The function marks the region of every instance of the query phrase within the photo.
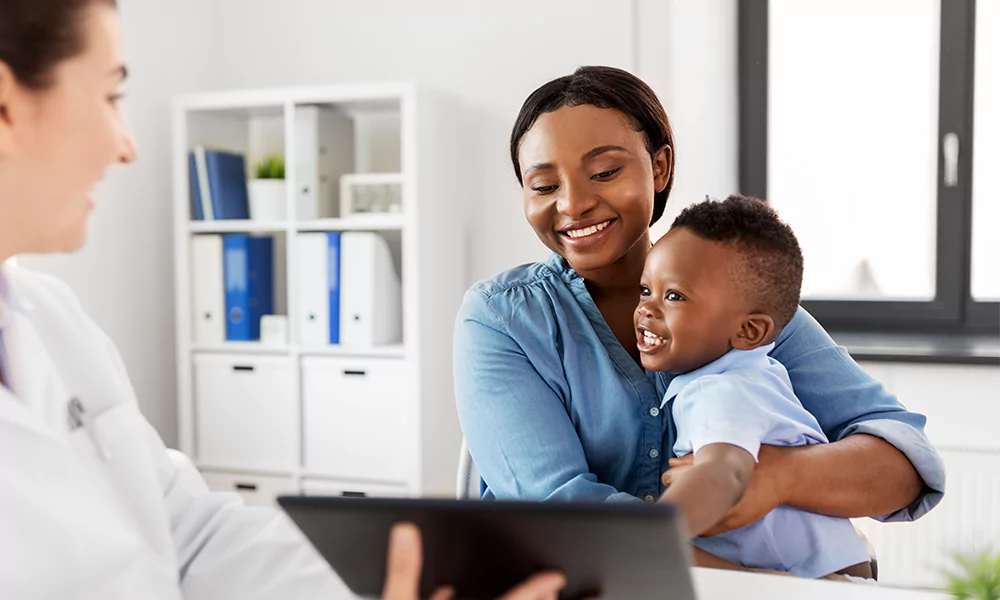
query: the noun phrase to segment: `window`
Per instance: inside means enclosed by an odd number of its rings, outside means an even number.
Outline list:
[[[957,331],[996,331],[1000,325],[1000,235],[989,226],[1000,222],[1000,171],[986,168],[1000,161],[1000,116],[985,107],[1000,104],[1000,46],[993,36],[973,34],[1000,27],[1000,2],[981,2],[979,20],[975,0],[825,0],[746,0],[740,3],[740,177],[742,192],[767,199],[796,232],[804,253],[803,304],[830,329]]]
[[[1000,300],[1000,233],[997,229],[1000,224],[1000,117],[1000,51],[1000,39],[995,35],[1000,29],[1000,1],[980,1],[976,8],[976,29],[973,158],[973,209],[972,296],[975,301]]]

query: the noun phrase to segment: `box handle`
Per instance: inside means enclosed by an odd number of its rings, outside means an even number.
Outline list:
[[[365,492],[344,491],[340,496],[347,498],[364,498],[367,496]]]
[[[362,377],[366,376],[366,371],[362,370],[344,370],[342,375],[349,376],[358,376]]]
[[[240,372],[253,372],[255,369],[255,367],[251,365],[233,365],[233,371]]]
[[[236,483],[234,486],[236,490],[243,491],[257,491],[257,484],[240,483]]]

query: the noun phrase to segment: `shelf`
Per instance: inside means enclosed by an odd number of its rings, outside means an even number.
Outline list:
[[[192,233],[244,233],[261,232],[279,232],[287,230],[290,226],[290,222],[284,221],[270,222],[264,221],[242,220],[213,220],[211,221],[194,221],[189,223],[189,231]]]
[[[194,352],[205,353],[237,353],[271,355],[287,355],[290,351],[290,347],[286,345],[266,345],[259,342],[226,342],[218,344],[192,344],[191,349]]]
[[[306,356],[326,356],[372,358],[405,358],[405,347],[401,345],[391,345],[368,348],[350,348],[330,345],[332,346],[301,346],[297,347],[299,354]],[[294,346],[282,345],[265,345],[258,342],[228,342],[217,344],[192,344],[191,351],[198,353],[242,354],[274,355],[287,355],[293,350]]]
[[[298,231],[305,232],[338,231],[372,231],[401,230],[405,224],[402,214],[384,214],[386,215],[356,216],[342,219],[338,218],[322,219],[298,222],[295,227]],[[249,220],[221,220],[217,221],[195,221],[189,223],[189,231],[194,234],[227,233],[283,232],[293,225],[288,221],[272,222],[260,222]]]
[[[401,345],[389,345],[369,348],[346,348],[337,346],[315,347],[301,347],[298,352],[304,356],[325,356],[348,357],[381,358],[405,358],[405,348]]]
[[[350,173],[342,176],[342,181],[346,179],[349,183],[362,185],[395,184],[403,185],[404,177],[402,173],[398,172],[388,173],[372,172],[366,173]]]
[[[278,477],[289,478],[295,477],[295,471],[290,469],[286,470],[282,469],[257,468],[241,466],[237,467],[207,463],[199,461],[195,461],[195,466],[199,472],[206,472],[216,474],[237,474],[247,476]]]
[[[298,230],[304,232],[333,231],[371,231],[402,230],[404,223],[402,214],[386,214],[384,215],[356,216],[340,219],[322,219],[299,222],[297,226]]]

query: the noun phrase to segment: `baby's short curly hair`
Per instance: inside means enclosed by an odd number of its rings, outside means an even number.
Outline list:
[[[778,332],[793,318],[799,304],[803,272],[803,258],[797,239],[789,226],[780,220],[776,212],[762,200],[738,195],[732,195],[723,201],[708,200],[686,207],[672,224],[672,228],[684,227],[702,238],[731,245],[744,259],[743,265],[734,272],[735,279],[755,305],[754,311],[765,313],[773,317]]]

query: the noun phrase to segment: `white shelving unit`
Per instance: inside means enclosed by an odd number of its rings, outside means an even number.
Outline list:
[[[403,496],[451,495],[461,437],[453,402],[451,332],[463,291],[464,196],[470,188],[462,183],[462,144],[456,109],[445,98],[408,82],[210,93],[177,98],[174,109],[173,158],[178,387],[180,448],[194,459],[212,487],[240,492],[251,503],[271,503],[276,494],[290,492]],[[296,239],[301,233],[326,231],[373,231],[386,238],[401,279],[403,335],[400,344],[360,348],[300,345],[297,321],[299,262]],[[191,240],[196,236],[234,233],[275,236],[275,312],[289,316],[288,344],[252,342],[198,343],[194,338]],[[399,182],[403,191],[400,213],[339,217],[339,208],[318,218],[300,219],[297,214],[297,111],[318,107],[335,112],[341,123],[348,122],[351,135],[318,142],[352,158],[355,174]],[[262,222],[252,220],[192,221],[187,154],[197,145],[245,153],[248,165],[274,152],[285,155],[287,220]]]

